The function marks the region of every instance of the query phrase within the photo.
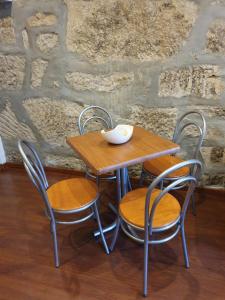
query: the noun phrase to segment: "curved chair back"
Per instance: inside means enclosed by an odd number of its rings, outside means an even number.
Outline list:
[[[44,200],[48,215],[52,218],[54,218],[53,215],[50,203],[49,204],[48,198],[46,192],[49,186],[43,166],[41,161],[33,145],[29,142],[24,140],[20,140],[18,143],[18,148],[23,160],[24,166],[31,180]]]
[[[85,132],[86,131],[88,131],[87,127],[95,122],[96,122],[96,125],[99,125],[100,122],[101,128],[110,129],[114,128],[113,127],[113,122],[111,117],[109,113],[103,108],[99,106],[89,106],[82,111],[79,116],[78,123],[79,132],[82,136]]]
[[[146,197],[145,212],[145,229],[151,236],[153,229],[152,227],[154,216],[155,211],[161,200],[166,194],[173,190],[178,186],[188,184],[185,199],[182,208],[180,218],[180,223],[184,222],[184,220],[190,199],[198,181],[201,172],[202,166],[201,161],[194,159],[182,162],[168,169],[159,175],[151,184],[148,189]],[[159,194],[154,201],[153,205],[149,211],[150,201],[151,195],[153,190],[156,189],[159,184],[163,178],[168,177],[169,174],[184,167],[189,167],[191,171],[189,175],[185,177],[180,178],[170,184],[162,190],[161,190]],[[174,225],[170,224],[168,228],[162,228],[158,231],[164,231]]]
[[[188,130],[196,131],[197,133],[197,142],[195,147],[194,148],[193,158],[196,159],[198,158],[199,151],[206,133],[206,122],[204,117],[202,113],[195,111],[191,111],[182,115],[178,120],[174,131],[173,137],[172,141],[173,140],[176,144],[181,137],[182,133],[184,133]],[[199,120],[193,120],[192,117],[195,115],[199,117],[200,117],[200,123],[199,125]],[[192,118],[190,120],[189,117],[191,117]]]

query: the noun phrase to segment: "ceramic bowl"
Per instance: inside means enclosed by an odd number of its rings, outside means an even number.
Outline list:
[[[132,137],[133,131],[133,126],[129,125],[117,125],[114,129],[107,131],[101,130],[101,133],[104,139],[108,142],[114,144],[122,144],[127,142]]]

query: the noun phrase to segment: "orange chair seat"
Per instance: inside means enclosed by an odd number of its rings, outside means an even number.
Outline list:
[[[92,202],[96,198],[98,194],[97,187],[95,183],[87,179],[83,178],[73,178],[71,179],[63,180],[54,184],[48,188],[47,192],[48,198],[52,208],[55,210],[63,211],[70,210],[75,210],[83,207],[87,205]]]
[[[150,160],[144,162],[143,166],[145,170],[155,176],[157,176],[169,168],[179,163],[183,162],[184,161],[180,158],[176,156],[172,156],[168,155],[166,156],[164,156]],[[176,178],[186,176],[188,175],[190,171],[188,167],[184,167],[180,169],[173,172],[168,175],[168,178]]]
[[[147,188],[140,188],[127,193],[123,198],[119,206],[119,211],[120,215],[124,221],[132,225],[142,228],[144,228],[145,216],[145,204],[146,198]],[[180,205],[178,201],[175,197],[168,193],[162,197],[155,211],[153,222],[153,228],[160,228],[171,224],[178,220],[180,215],[181,209]],[[150,211],[153,203],[155,199],[161,191],[157,189],[154,189],[151,196],[149,210]]]

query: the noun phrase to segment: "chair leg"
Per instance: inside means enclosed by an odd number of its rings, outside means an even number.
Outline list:
[[[116,225],[116,229],[115,227],[113,237],[110,247],[110,251],[113,251],[117,240],[120,227],[120,219],[118,216],[116,223],[117,221]]]
[[[191,197],[192,203],[192,213],[195,217],[196,215],[196,211],[195,198],[194,192],[193,192]]]
[[[100,177],[98,176],[96,176],[96,183],[99,189],[100,183]]]
[[[92,207],[91,206],[91,210],[93,213],[93,219],[96,221],[97,220],[94,208]]]
[[[143,287],[143,295],[146,297],[148,293],[148,256],[149,246],[147,241],[145,241],[144,246],[144,270]]]
[[[109,201],[108,206],[112,212],[116,215],[118,214],[117,208],[110,202]]]
[[[100,177],[98,176],[96,176],[96,184],[98,188],[99,191],[100,183]],[[93,219],[94,217],[95,221],[97,219],[96,216],[96,215],[94,207],[91,207],[91,209],[94,213]],[[97,205],[96,203],[98,210],[99,208],[99,204],[98,206],[99,202],[97,202]]]
[[[94,206],[95,216],[97,220],[100,233],[102,240],[105,250],[106,253],[109,254],[109,251],[105,238],[102,227],[99,214],[97,204],[95,201]]]
[[[182,244],[184,256],[185,264],[186,268],[189,268],[190,267],[188,253],[187,248],[185,235],[184,224],[181,224],[181,230]]]
[[[52,222],[51,223],[51,229],[53,240],[54,249],[54,253],[55,267],[57,267],[58,268],[60,264],[59,257],[58,248],[57,233],[56,228],[56,224]]]
[[[160,190],[163,190],[164,186],[164,184],[163,179],[162,179],[159,184],[160,184]]]
[[[127,175],[128,187],[128,191],[132,191],[132,187],[130,179],[128,172]]]
[[[145,175],[145,171],[143,169],[142,167],[142,169],[139,181],[139,186],[140,188],[143,184],[144,177]]]

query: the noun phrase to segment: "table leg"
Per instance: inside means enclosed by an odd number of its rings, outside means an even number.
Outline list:
[[[121,177],[121,170],[119,169],[117,170],[116,171],[116,176],[117,192],[117,200],[119,203],[122,197],[122,193],[121,184],[122,186]]]
[[[127,170],[126,168],[122,168],[120,171],[120,178],[121,182],[120,187],[121,185],[120,189],[121,187],[121,196],[119,199],[118,197],[119,201],[120,201],[121,197],[123,197],[127,192],[128,188],[127,175]]]
[[[128,173],[127,168],[122,168],[124,169],[120,169],[116,170],[117,186],[117,199],[119,203],[121,199],[128,191]],[[116,218],[116,220],[111,224],[103,229],[103,233],[107,233],[107,232],[111,231],[117,227],[119,227],[118,224],[118,218]],[[100,235],[99,229],[94,232],[94,236],[97,237]]]
[[[129,187],[129,183],[128,172],[127,168],[123,168],[118,171],[117,184],[117,188],[119,192],[118,195],[118,202],[120,202],[122,198],[128,191]],[[120,220],[119,216],[117,216],[116,223],[116,228],[115,228],[110,248],[111,252],[113,250],[117,239],[120,227]]]

